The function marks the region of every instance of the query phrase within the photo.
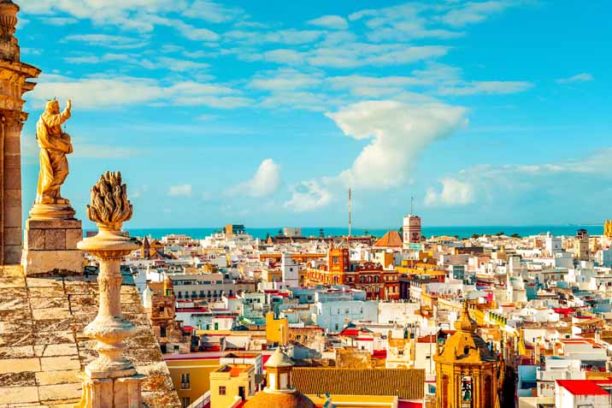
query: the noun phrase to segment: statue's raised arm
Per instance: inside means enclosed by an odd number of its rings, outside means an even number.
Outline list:
[[[62,126],[71,116],[72,103],[68,100],[66,107],[63,111],[60,111],[60,106],[57,100],[47,102],[44,112],[37,123],[37,139],[40,149],[40,169],[37,192],[36,203],[43,204],[69,204],[68,200],[61,197],[60,193],[60,189],[66,178],[69,173],[68,163],[66,155],[73,152],[73,148],[70,136],[62,130]]]

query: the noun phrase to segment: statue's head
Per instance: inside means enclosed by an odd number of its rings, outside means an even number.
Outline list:
[[[48,113],[52,114],[56,114],[60,113],[60,108],[59,103],[60,102],[55,99],[54,99],[47,102],[45,111]]]

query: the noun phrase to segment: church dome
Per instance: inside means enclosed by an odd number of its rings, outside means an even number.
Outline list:
[[[464,310],[461,317],[455,324],[456,332],[447,339],[440,352],[435,358],[436,361],[447,363],[480,364],[486,362],[494,362],[498,360],[494,352],[490,350],[486,342],[476,334],[477,323],[470,318],[466,301]]]

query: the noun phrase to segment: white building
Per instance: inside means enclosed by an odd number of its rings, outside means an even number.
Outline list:
[[[322,302],[320,301],[315,303],[315,315],[312,317],[315,324],[329,332],[338,333],[352,321],[365,321],[378,322],[378,307],[377,302],[373,301],[343,300],[341,301],[332,301]]]
[[[612,381],[608,380],[557,380],[555,386],[555,408],[608,408],[612,407]]]
[[[553,256],[558,252],[562,251],[563,250],[562,245],[562,241],[560,237],[557,237],[553,236],[549,233],[548,233],[545,240],[545,246],[546,252],[548,256]]]
[[[404,247],[406,248],[410,246],[410,244],[417,244],[421,242],[422,235],[421,230],[421,217],[411,214],[403,218],[403,239]]]
[[[281,257],[281,268],[282,280],[284,284],[284,287],[299,287],[299,278],[300,266],[288,253],[283,253]]]

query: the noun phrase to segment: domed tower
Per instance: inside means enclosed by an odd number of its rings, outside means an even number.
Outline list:
[[[314,408],[315,406],[313,402],[294,388],[292,381],[292,371],[294,363],[279,347],[264,365],[266,369],[267,379],[267,386],[263,391],[259,392],[245,404],[245,408],[268,408],[272,407],[293,408]]]
[[[466,301],[461,318],[455,324],[456,332],[447,339],[445,343],[433,358],[436,364],[436,408],[499,408],[499,393],[502,383],[503,363],[500,356],[495,353],[476,332],[477,327],[476,322],[471,319],[469,315],[468,303]]]
[[[27,80],[36,77],[41,73],[38,69],[20,61],[20,51],[18,41],[15,36],[19,7],[10,0],[0,0],[0,265],[9,264],[19,264],[21,256],[22,238],[21,153],[21,130],[28,115],[23,110],[23,94],[33,89],[35,84]]]

